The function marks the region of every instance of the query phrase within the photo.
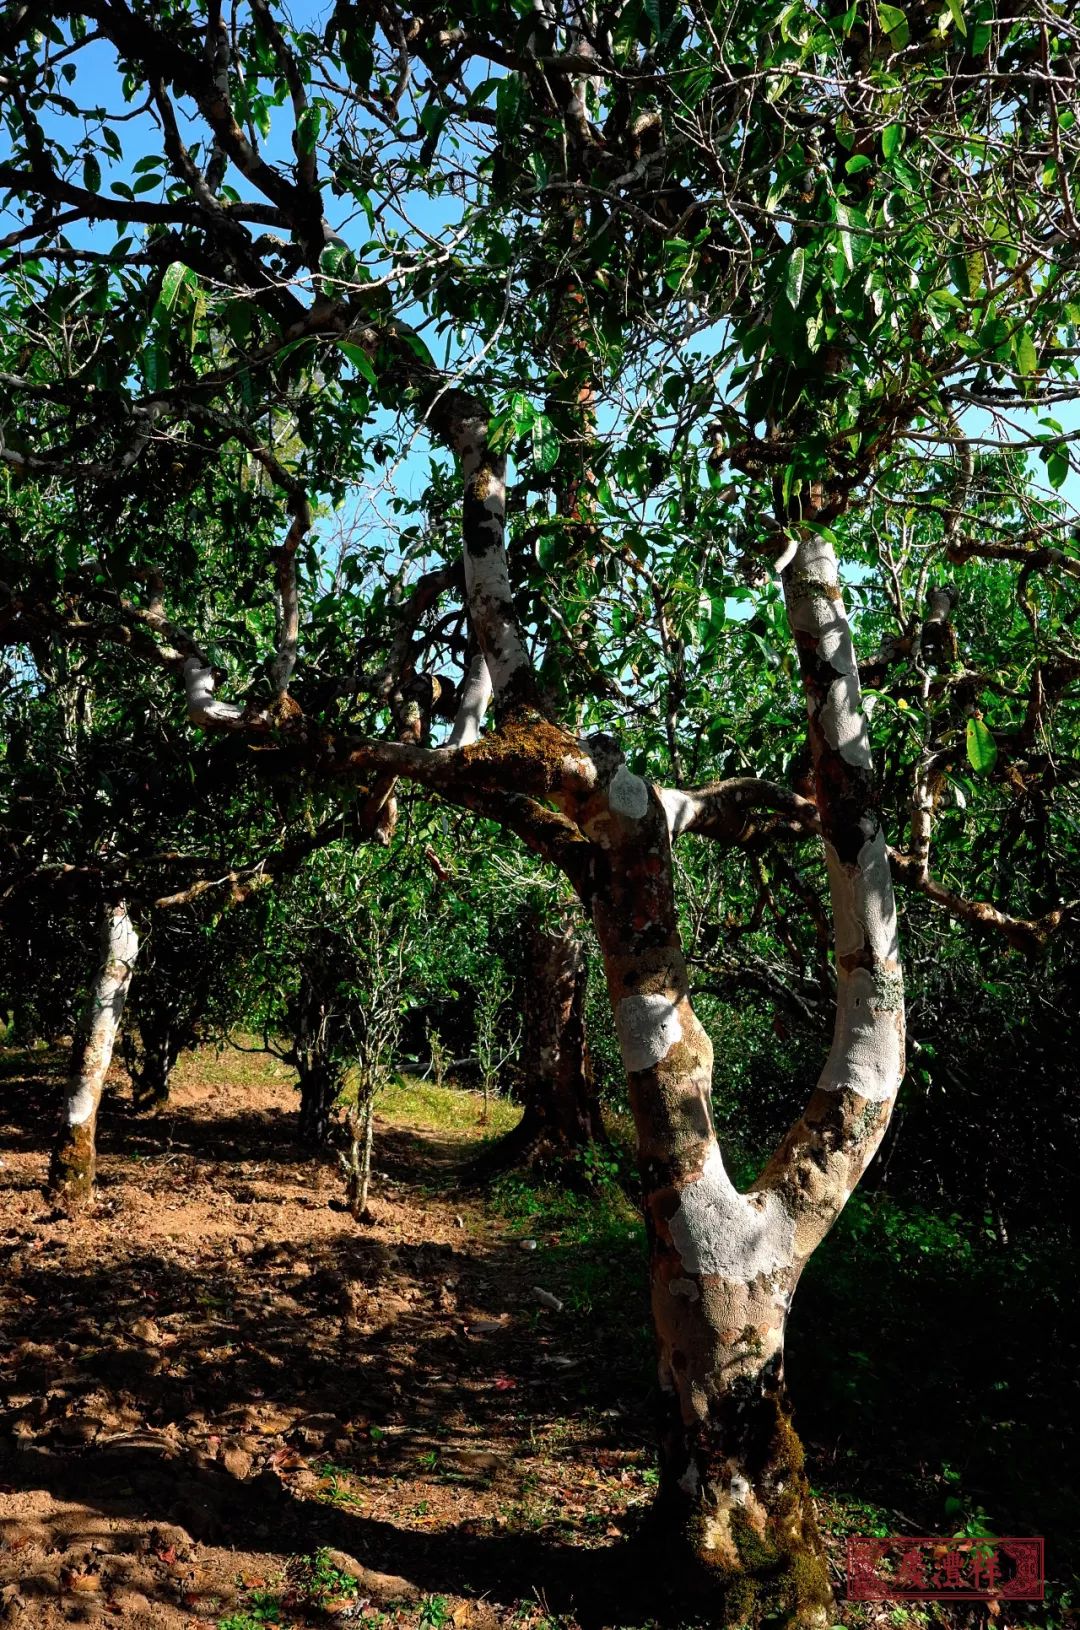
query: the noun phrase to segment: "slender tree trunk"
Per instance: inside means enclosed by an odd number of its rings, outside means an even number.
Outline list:
[[[365,1108],[363,1142],[361,1155],[360,1180],[357,1214],[361,1219],[367,1215],[372,1161],[374,1116],[373,1109],[373,1098],[369,1098]]]
[[[96,1129],[99,1106],[138,951],[138,936],[123,901],[105,906],[102,928],[100,960],[94,983],[74,1043],[62,1121],[54,1147],[48,1181],[48,1190],[67,1210],[76,1211],[84,1207],[91,1197],[96,1169]]]
[[[569,916],[560,927],[552,928],[535,919],[529,929],[529,973],[525,1002],[522,1060],[525,1074],[524,1109],[521,1121],[500,1143],[493,1157],[500,1163],[527,1161],[538,1166],[563,1166],[578,1159],[590,1144],[607,1142],[585,1029],[585,1002],[588,971],[584,946]]]
[[[801,546],[784,582],[808,699],[809,731],[831,887],[839,988],[833,1047],[812,1099],[749,1193],[738,1193],[726,1172],[710,1114],[712,1047],[692,1009],[675,908],[668,822],[659,793],[628,770],[615,743],[601,737],[589,743],[600,786],[578,817],[604,857],[603,885],[594,893],[593,909],[635,1119],[648,1229],[661,1406],[661,1488],[657,1511],[670,1550],[680,1551],[725,1624],[826,1625],[831,1593],[798,1439],[791,1423],[782,1370],[786,1320],[802,1267],[834,1222],[884,1133],[903,1069],[903,1003],[890,872],[874,804],[869,748],[854,659],[831,548],[815,537]]]
[[[346,1175],[346,1206],[354,1220],[363,1221],[367,1215],[373,1150],[374,1096],[372,1092],[364,1102],[353,1105],[346,1116],[346,1127],[349,1139],[349,1154],[340,1156]]]

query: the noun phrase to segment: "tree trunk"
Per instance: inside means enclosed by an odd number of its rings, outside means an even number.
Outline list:
[[[834,1222],[884,1133],[903,1071],[903,1001],[891,880],[883,837],[874,807],[870,754],[854,659],[831,548],[816,536],[801,544],[784,582],[808,700],[809,732],[832,894],[838,991],[833,1047],[810,1103],[748,1193],[738,1193],[724,1169],[711,1114],[712,1047],[692,1008],[675,907],[668,816],[658,791],[628,770],[614,741],[595,737],[587,744],[598,773],[598,789],[581,807],[578,820],[603,855],[603,882],[591,899],[636,1126],[651,1259],[651,1296],[658,1346],[661,1407],[661,1488],[657,1511],[668,1557],[680,1552],[685,1572],[708,1586],[711,1606],[725,1624],[826,1625],[831,1592],[799,1443],[791,1424],[782,1374],[786,1319],[803,1265]]]
[[[535,918],[529,928],[529,974],[524,1007],[524,1032],[521,1053],[525,1075],[523,1116],[517,1127],[502,1140],[494,1157],[501,1163],[524,1161],[543,1167],[560,1167],[577,1160],[589,1145],[607,1142],[585,1029],[585,1002],[588,972],[584,946],[569,915],[560,927],[552,929]]]
[[[63,1117],[52,1155],[48,1183],[48,1191],[70,1212],[83,1208],[91,1198],[96,1170],[96,1127],[99,1106],[138,950],[138,936],[123,902],[105,906],[101,940],[101,954],[97,973],[74,1043]]]
[[[796,1220],[781,1194],[766,1190],[740,1195],[726,1173],[712,1126],[710,1087],[713,1049],[691,1006],[676,922],[666,822],[654,793],[640,783],[649,807],[635,823],[649,832],[635,863],[628,853],[594,908],[637,1131],[650,1253],[650,1292],[657,1341],[660,1406],[660,1492],[655,1516],[675,1580],[706,1590],[722,1624],[763,1621],[822,1626],[831,1600],[826,1564],[816,1529],[800,1444],[792,1428],[783,1382],[783,1346],[788,1306],[798,1277]]]
[[[302,1141],[313,1147],[323,1148],[329,1145],[333,1111],[337,1101],[340,1085],[339,1073],[333,1065],[320,1060],[314,1066],[300,1073],[299,1135]]]
[[[363,1140],[360,1161],[360,1183],[357,1204],[357,1215],[362,1219],[367,1216],[372,1162],[374,1117],[374,1100],[372,1095],[365,1106],[363,1133]]]
[[[171,1072],[179,1053],[172,1025],[166,1023],[157,1027],[144,1017],[140,1021],[141,1056],[133,1073],[133,1104],[136,1111],[150,1111],[158,1108],[168,1102]]]

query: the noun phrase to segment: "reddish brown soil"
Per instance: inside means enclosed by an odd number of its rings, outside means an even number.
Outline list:
[[[539,1306],[532,1291],[537,1265],[459,1177],[469,1140],[380,1125],[373,1223],[361,1227],[336,1207],[342,1184],[333,1157],[311,1161],[294,1147],[294,1097],[284,1073],[262,1059],[204,1054],[184,1063],[168,1110],[149,1120],[130,1114],[123,1075],[116,1071],[102,1132],[98,1200],[78,1223],[56,1215],[41,1194],[63,1060],[58,1054],[0,1054],[3,1166],[0,1170],[0,1374],[7,1399],[0,1427],[0,1619],[31,1630],[79,1622],[183,1630],[275,1611],[286,1625],[350,1619],[424,1626],[546,1623],[555,1611],[617,1625],[650,1617],[625,1536],[648,1500],[650,1453],[638,1354],[620,1373],[620,1354],[599,1350],[585,1318]],[[339,1598],[306,1589],[302,1558],[327,1547],[358,1586]]]

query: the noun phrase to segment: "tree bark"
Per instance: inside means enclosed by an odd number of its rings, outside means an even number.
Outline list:
[[[63,1115],[53,1152],[48,1179],[48,1191],[69,1212],[83,1209],[91,1198],[96,1170],[96,1128],[99,1107],[138,951],[138,936],[124,903],[119,901],[105,906],[102,926],[100,958],[95,980],[75,1038]]]
[[[607,1142],[585,1028],[587,969],[585,949],[570,917],[555,929],[534,918],[529,929],[529,974],[524,1007],[524,1030],[521,1053],[525,1078],[522,1121],[501,1141],[495,1158],[502,1164],[526,1162],[539,1167],[565,1168],[579,1160],[582,1152],[592,1144]]]
[[[300,1099],[298,1114],[298,1134],[301,1142],[313,1148],[326,1148],[330,1141],[332,1118],[342,1081],[342,1073],[335,1046],[340,1030],[339,1021],[327,992],[332,982],[325,960],[325,947],[316,946],[300,970],[297,992],[290,1011],[293,1031],[291,1059],[297,1070]]]
[[[330,1063],[319,1061],[311,1068],[302,1071],[299,1076],[300,1101],[298,1119],[298,1128],[301,1141],[315,1148],[325,1148],[330,1141],[333,1110],[336,1104],[341,1083],[339,1071]]]
[[[156,1024],[144,1015],[139,1022],[141,1048],[137,1066],[131,1069],[132,1076],[133,1106],[138,1112],[156,1110],[168,1101],[172,1069],[179,1055],[178,1037],[167,1019]]]
[[[786,1321],[803,1265],[831,1227],[884,1133],[903,1069],[903,1000],[889,862],[874,804],[870,754],[853,652],[831,549],[815,536],[800,545],[784,582],[807,695],[810,740],[831,886],[838,987],[833,1047],[810,1103],[749,1192],[739,1193],[726,1173],[711,1114],[712,1047],[692,1008],[675,907],[669,825],[671,801],[628,770],[614,741],[597,737],[587,744],[597,769],[597,789],[577,810],[579,823],[598,851],[592,904],[635,1121],[649,1241],[661,1411],[661,1486],[657,1512],[668,1555],[678,1552],[725,1622],[825,1626],[832,1595],[798,1439],[792,1426],[782,1371]]]

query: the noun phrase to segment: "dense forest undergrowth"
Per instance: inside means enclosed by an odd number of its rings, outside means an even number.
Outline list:
[[[360,1226],[345,1212],[335,1153],[307,1159],[294,1145],[288,1071],[261,1056],[202,1050],[182,1060],[169,1106],[153,1119],[129,1116],[124,1073],[113,1070],[95,1209],[77,1228],[42,1200],[48,1138],[66,1061],[60,1049],[0,1054],[6,1144],[0,1235],[4,1261],[2,1379],[8,1402],[0,1440],[0,1618],[38,1630],[75,1622],[208,1630],[345,1622],[423,1627],[670,1625],[686,1621],[638,1539],[656,1484],[641,1222],[610,1168],[592,1172],[591,1190],[542,1190],[513,1172],[478,1185],[475,1160],[485,1138],[509,1129],[519,1112],[497,1098],[486,1129],[479,1094],[407,1080],[380,1098],[371,1222]],[[790,1375],[835,1580],[841,1594],[848,1533],[1046,1532],[1052,1585],[1045,1606],[838,1604],[836,1621],[850,1626],[1070,1622],[1068,1510],[1075,1507],[1075,1348],[1066,1335],[1075,1264],[1058,1253],[1040,1259],[878,1194],[854,1202],[810,1268],[790,1341]]]

